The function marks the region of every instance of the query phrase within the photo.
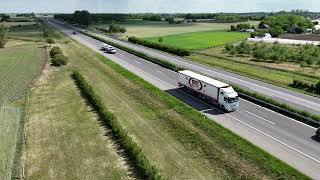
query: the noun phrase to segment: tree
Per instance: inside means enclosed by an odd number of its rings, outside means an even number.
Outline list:
[[[46,41],[50,46],[50,47],[52,46],[50,45],[55,43],[52,37],[48,37],[46,40]]]
[[[7,41],[7,34],[9,31],[9,25],[8,27],[6,23],[0,23],[0,48],[4,48],[5,45]]]
[[[283,30],[280,26],[276,26],[274,27],[273,27],[269,29],[269,33],[270,33],[272,37],[278,37],[285,32]]]
[[[73,21],[81,25],[89,26],[87,25],[91,24],[92,20],[92,16],[91,15],[88,11],[84,10],[80,11],[76,11],[74,12],[72,17]]]
[[[68,58],[62,54],[57,54],[52,58],[51,62],[53,66],[57,66],[66,65],[68,62]]]
[[[235,25],[231,25],[230,30],[233,31],[237,31],[237,27],[236,29]]]
[[[171,24],[173,24],[175,22],[173,17],[166,17],[165,20],[166,21],[170,23]]]
[[[125,33],[126,32],[126,28],[124,27],[119,26],[121,25],[114,24],[110,24],[108,30],[108,31],[110,34],[115,33]]]
[[[163,42],[163,38],[161,37],[159,37],[158,40],[158,42],[162,43]]]

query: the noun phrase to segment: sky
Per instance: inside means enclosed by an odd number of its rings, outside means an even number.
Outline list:
[[[213,13],[220,12],[260,12],[262,11],[266,12],[297,9],[307,9],[310,11],[320,11],[320,0],[1,0],[0,13],[20,13],[24,12],[47,13],[70,13],[76,10],[89,10],[90,12],[103,13],[146,13],[150,12],[157,13],[202,13],[209,12]]]

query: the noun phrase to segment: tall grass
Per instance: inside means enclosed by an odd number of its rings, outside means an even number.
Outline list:
[[[16,152],[16,145],[17,143],[20,126],[20,120],[21,112],[20,108],[18,108],[7,106],[4,106],[0,107],[0,162],[0,179],[3,180],[11,179],[13,166],[14,166],[14,159]]]

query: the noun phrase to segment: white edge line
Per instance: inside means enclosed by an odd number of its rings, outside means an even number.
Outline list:
[[[266,119],[255,114],[246,110],[244,111],[256,117],[265,121],[274,125],[275,125],[275,123]]]
[[[309,155],[297,149],[296,149],[289,145],[268,134],[267,134],[256,128],[236,118],[231,116],[232,115],[227,114],[226,115],[235,120],[247,126],[252,129],[257,131],[262,134],[285,146],[299,153],[316,162],[320,164],[320,160],[316,159]]]
[[[262,108],[277,115],[279,115],[286,118],[291,120],[302,125],[306,126],[315,130],[316,130],[318,129],[309,125],[296,120],[292,118],[288,117],[284,115],[271,110],[266,108],[259,105],[246,100],[242,98],[241,99],[249,103]]]

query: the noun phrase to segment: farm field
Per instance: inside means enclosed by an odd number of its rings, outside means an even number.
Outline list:
[[[11,27],[12,32],[9,32],[9,37],[8,42],[3,49],[0,49],[0,140],[1,144],[0,149],[0,179],[11,179],[14,175],[17,164],[13,161],[19,158],[17,152],[20,152],[20,139],[22,128],[20,124],[24,117],[25,101],[28,91],[32,86],[34,81],[40,74],[47,59],[47,53],[41,42],[34,42],[37,41],[41,41],[41,29],[37,26],[34,25],[30,26],[28,24],[25,30],[23,25],[20,27]],[[32,34],[32,40],[23,40],[24,35],[27,35]]]
[[[21,117],[21,112],[20,107],[10,106],[0,106],[0,140],[1,144],[0,149],[0,179],[11,179],[11,176],[13,172],[14,163],[14,159],[16,154],[16,146],[19,134],[19,128]]]
[[[207,31],[203,32],[198,32],[173,35],[160,37],[163,39],[162,45],[163,44],[176,47],[189,49],[194,50],[204,49],[212,47],[224,45],[225,44],[244,40],[250,36],[250,34],[248,33],[237,32],[217,31]],[[159,37],[156,37],[152,38],[147,38],[145,39],[154,42],[159,43],[158,41]]]
[[[30,85],[33,81],[41,72],[44,65],[46,61],[46,50],[42,44],[34,43],[32,44],[20,45],[13,47],[2,49],[0,49],[0,100],[1,104],[6,102],[10,102],[18,99],[24,96],[28,88],[30,88]]]
[[[195,22],[176,24],[170,24],[167,22],[162,21],[162,22],[153,21],[133,20],[129,20],[125,22],[119,22],[120,25],[126,27],[127,31],[123,36],[122,34],[122,38],[124,38],[128,36],[133,36],[141,38],[166,36],[191,32],[208,31],[220,31],[229,30],[231,25],[238,24],[236,23],[193,23]],[[99,23],[95,25],[92,26],[95,27],[106,28],[111,23]],[[257,21],[251,21],[250,24],[255,25],[259,24],[258,23]]]
[[[66,67],[66,71],[76,69],[80,71],[90,83],[101,97],[106,106],[117,116],[121,124],[141,147],[143,151],[154,165],[159,168],[162,174],[170,179],[181,178],[201,179],[226,178],[233,179],[240,178],[261,178],[270,179],[280,176],[274,171],[269,168],[279,166],[290,171],[296,173],[287,166],[282,164],[269,155],[258,149],[242,139],[216,124],[212,121],[204,120],[201,114],[165,93],[154,87],[117,65],[76,42],[72,41],[67,44],[62,43],[58,44],[63,48],[64,52],[70,59],[70,64]],[[52,169],[59,168],[63,162],[54,162],[50,165]],[[47,147],[36,144],[39,149],[28,152],[33,154],[37,151],[41,151]],[[34,123],[34,128],[43,132],[41,124]],[[35,157],[34,162],[41,162],[41,157]],[[43,103],[50,103],[45,95]],[[52,141],[49,135],[46,141]],[[60,113],[64,111],[70,111],[62,108]],[[77,153],[72,153],[76,156],[71,158],[77,158]],[[43,118],[49,114],[42,114]],[[264,162],[267,158],[268,165]],[[63,78],[59,78],[61,83]],[[58,142],[63,143],[62,139]],[[261,158],[265,160],[262,163]],[[63,39],[62,42],[68,39]],[[62,74],[62,69],[59,74]]]

